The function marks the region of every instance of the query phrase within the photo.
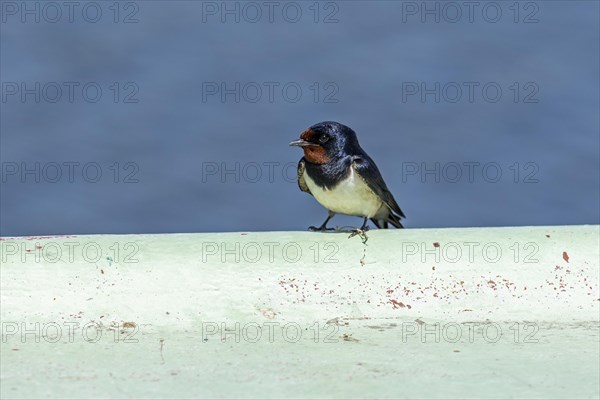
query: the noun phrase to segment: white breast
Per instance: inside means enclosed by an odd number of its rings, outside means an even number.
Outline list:
[[[356,216],[371,217],[375,215],[382,205],[382,201],[355,172],[351,166],[349,176],[330,190],[321,187],[316,184],[305,171],[304,176],[305,182],[313,196],[326,208],[336,213]]]

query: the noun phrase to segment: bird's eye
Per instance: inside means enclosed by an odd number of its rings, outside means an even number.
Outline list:
[[[319,138],[319,142],[322,143],[326,143],[329,139],[330,138],[326,135],[321,135]]]

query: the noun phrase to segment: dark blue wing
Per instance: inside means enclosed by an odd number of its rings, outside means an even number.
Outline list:
[[[297,171],[297,175],[298,185],[301,191],[306,192],[312,195],[312,194],[307,186],[304,178],[305,168],[305,162],[303,157],[299,162],[298,164]]]
[[[406,218],[383,179],[374,161],[368,156],[366,154],[358,156],[352,156],[352,164],[355,170],[367,184],[371,190],[373,190],[382,200],[385,203],[392,213],[396,214],[400,218]]]

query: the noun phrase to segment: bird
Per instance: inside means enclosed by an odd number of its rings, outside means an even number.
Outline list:
[[[328,216],[320,227],[310,226],[310,231],[329,231],[335,229],[327,227],[327,223],[337,214],[342,214],[364,218],[360,231],[367,231],[369,218],[379,229],[386,229],[391,225],[397,228],[403,228],[401,219],[406,218],[383,179],[379,170],[375,163],[361,147],[356,134],[350,127],[334,121],[324,121],[311,126],[302,132],[299,139],[291,142],[289,146],[297,146],[303,149],[304,155],[297,165],[297,180],[300,190],[310,194],[324,207],[328,210]]]

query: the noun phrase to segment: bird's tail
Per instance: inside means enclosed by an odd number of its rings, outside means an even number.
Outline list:
[[[389,212],[387,216],[384,218],[371,218],[371,220],[378,228],[383,229],[388,229],[389,225],[390,224],[397,228],[404,228],[401,222],[400,221],[401,217],[397,215],[396,216],[393,212]]]

